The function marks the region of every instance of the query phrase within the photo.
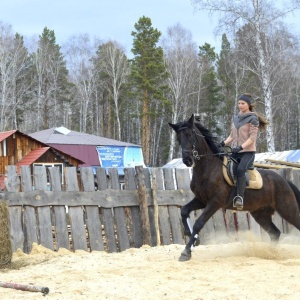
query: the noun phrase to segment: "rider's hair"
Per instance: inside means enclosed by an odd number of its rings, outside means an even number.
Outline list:
[[[266,127],[269,123],[265,117],[256,111],[254,109],[255,105],[253,102],[249,105],[249,109],[251,112],[255,112],[257,114],[259,121],[259,129],[263,131],[267,130],[266,129]],[[244,93],[243,95],[250,97],[253,99],[253,96],[249,93]]]

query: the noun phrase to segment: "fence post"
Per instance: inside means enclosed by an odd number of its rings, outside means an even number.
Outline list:
[[[138,187],[138,199],[140,210],[140,215],[142,227],[142,236],[143,244],[150,245],[151,245],[151,238],[150,225],[148,207],[148,202],[145,185],[145,180],[143,172],[143,167],[141,166],[136,166],[137,181]]]

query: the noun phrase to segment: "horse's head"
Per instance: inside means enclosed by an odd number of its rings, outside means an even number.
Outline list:
[[[176,124],[173,124],[169,123],[169,125],[177,134],[177,139],[182,149],[182,159],[184,164],[189,167],[194,166],[195,162],[195,141],[196,143],[195,136],[195,130],[196,130],[194,125],[195,119],[193,114],[188,121],[180,122]]]

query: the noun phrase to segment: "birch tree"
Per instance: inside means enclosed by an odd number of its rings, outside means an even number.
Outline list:
[[[274,129],[273,120],[273,92],[274,86],[272,83],[272,74],[273,70],[270,61],[271,56],[278,55],[287,49],[277,49],[272,46],[272,35],[275,31],[276,27],[282,18],[292,11],[299,8],[299,1],[286,1],[284,8],[281,9],[277,7],[274,1],[266,0],[247,0],[243,1],[233,0],[193,0],[192,2],[197,8],[207,10],[213,13],[218,13],[223,16],[219,20],[219,26],[235,32],[238,29],[247,24],[251,27],[253,34],[254,46],[256,50],[258,61],[257,69],[255,71],[259,78],[265,109],[266,116],[270,123],[267,129],[267,135],[266,133],[268,151],[275,151]]]
[[[108,82],[106,88],[112,97],[114,105],[117,124],[117,138],[121,141],[121,133],[120,110],[120,97],[122,92],[122,88],[128,80],[128,76],[130,71],[128,61],[124,51],[120,45],[114,41],[109,41],[99,47],[97,54],[99,62],[99,66],[101,73],[106,75],[108,78]]]
[[[75,98],[74,100],[79,108],[79,130],[82,132],[87,132],[87,128],[89,113],[89,108],[91,107],[97,87],[97,79],[98,73],[96,63],[94,58],[97,50],[98,45],[92,42],[89,35],[85,34],[71,37],[64,46],[70,77],[70,81],[75,84]]]
[[[14,36],[11,26],[0,22],[0,98],[0,131],[3,131],[14,125],[17,126],[16,117],[17,104],[21,101],[21,95],[17,94],[16,83],[21,80],[24,73],[24,67],[28,58],[28,54],[24,46],[22,38],[18,35]],[[19,92],[24,89],[20,87]]]
[[[162,46],[164,50],[164,55],[167,71],[169,75],[167,82],[170,92],[170,97],[169,98],[171,110],[171,123],[175,124],[182,118],[186,116],[188,108],[190,107],[189,99],[191,95],[197,93],[194,82],[195,82],[195,71],[197,64],[197,48],[195,42],[193,42],[191,32],[183,28],[179,23],[173,26],[168,28],[166,34],[162,40]],[[169,149],[168,160],[172,159],[174,154],[175,140],[175,131],[171,130],[171,138]]]

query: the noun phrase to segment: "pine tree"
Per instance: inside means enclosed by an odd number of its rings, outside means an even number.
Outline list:
[[[56,42],[55,32],[45,27],[42,34],[39,38],[39,45],[37,51],[33,55],[36,78],[37,108],[37,121],[36,128],[39,129],[41,125],[45,129],[51,126],[56,126],[62,123],[63,113],[65,109],[64,104],[69,101],[68,97],[69,93],[70,85],[67,78],[68,72],[63,55],[60,50],[60,46]],[[62,117],[60,121],[58,115]]]
[[[135,91],[134,94],[136,99],[141,102],[142,135],[142,145],[145,163],[149,165],[150,159],[150,117],[153,112],[151,108],[154,100],[158,100],[164,101],[165,80],[168,76],[165,67],[163,57],[163,49],[157,45],[158,42],[161,35],[161,32],[153,28],[152,25],[151,19],[144,16],[143,15],[134,26],[136,30],[131,33],[134,38],[132,52],[134,55],[131,68],[131,77]]]
[[[214,64],[217,58],[216,54],[213,46],[212,48],[210,44],[206,43],[204,45],[199,47],[199,57],[202,66],[206,69],[202,81],[203,87],[206,87],[202,93],[203,99],[202,103],[203,107],[201,110],[205,115],[205,124],[213,133],[220,134],[220,129],[217,121],[220,114],[220,105],[221,101],[220,92],[220,87],[218,86],[216,73],[215,71]]]

